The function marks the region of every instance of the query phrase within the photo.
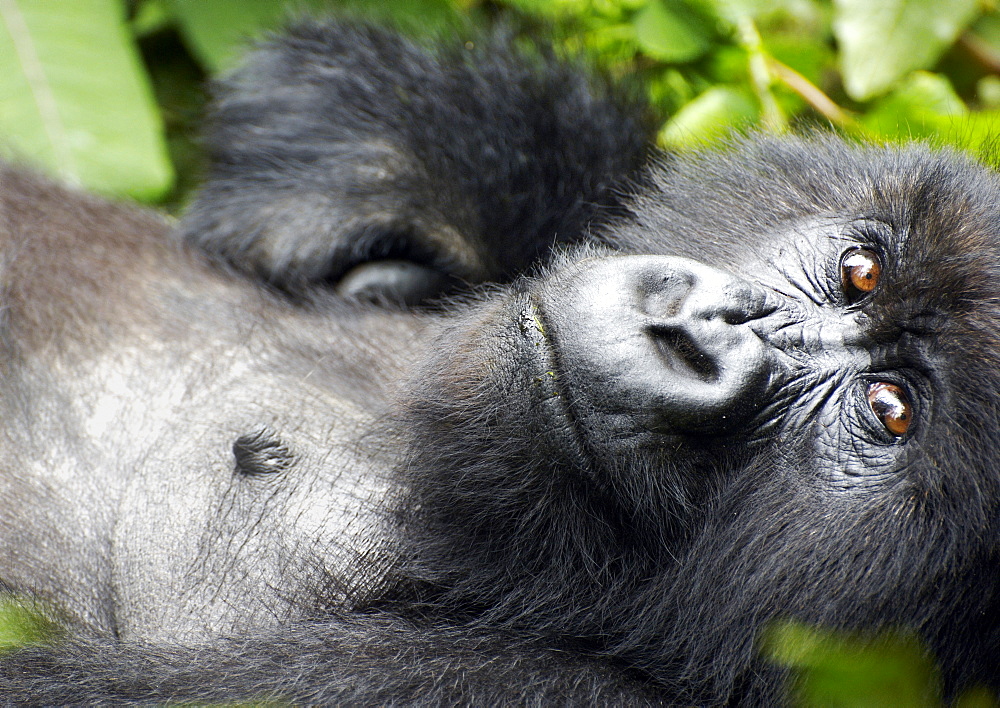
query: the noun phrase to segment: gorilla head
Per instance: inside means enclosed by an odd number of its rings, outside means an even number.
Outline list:
[[[995,577],[998,489],[993,392],[998,391],[997,324],[989,295],[998,267],[997,179],[956,156],[913,150],[854,149],[830,138],[749,140],[733,150],[657,167],[652,188],[635,198],[632,219],[614,225],[615,252],[587,247],[560,258],[543,277],[523,280],[449,341],[476,345],[439,347],[422,379],[439,382],[419,405],[415,439],[437,441],[419,449],[420,468],[432,481],[413,482],[425,527],[431,529],[435,583],[512,621],[550,627],[609,646],[669,686],[684,686],[683,701],[723,701],[752,657],[754,636],[769,619],[789,616],[829,626],[862,629],[919,627],[954,680],[995,678],[997,586]]]
[[[325,293],[371,261],[340,260],[348,228],[410,201],[410,187],[368,185],[381,207],[332,212],[314,181],[365,173],[369,136],[382,120],[391,149],[440,166],[458,164],[445,149],[453,124],[441,118],[414,139],[389,119],[412,103],[390,101],[387,115],[362,110],[336,148],[359,162],[280,161],[314,135],[280,131],[281,121],[254,124],[260,142],[231,144],[274,154],[227,153],[229,174],[246,188],[247,223],[263,224],[262,231],[196,229],[216,200],[222,225],[232,224],[225,191],[210,183],[185,229],[187,244],[166,244],[107,208],[10,174],[3,183],[4,246],[19,255],[8,268],[0,580],[55,604],[89,636],[41,649],[24,649],[0,661],[0,699],[223,700],[275,696],[299,702],[521,702],[772,704],[782,699],[786,676],[761,659],[757,639],[776,618],[874,632],[899,626],[922,635],[942,668],[945,692],[999,683],[1000,182],[991,171],[948,153],[925,149],[855,148],[832,137],[748,138],[727,149],[653,164],[635,182],[626,214],[606,185],[629,175],[637,161],[603,162],[606,123],[559,111],[537,117],[530,102],[488,121],[482,143],[462,134],[469,151],[504,153],[512,140],[583,131],[573,163],[551,165],[549,151],[518,153],[529,167],[534,156],[560,179],[543,183],[504,183],[529,193],[510,205],[561,196],[558,240],[518,207],[483,199],[484,185],[497,185],[481,163],[459,172],[462,203],[486,207],[476,222],[511,229],[509,244],[500,238],[467,237],[461,246],[481,261],[516,264],[476,273],[449,268],[449,241],[421,237],[376,268],[376,291],[408,253],[433,254],[417,267],[445,274],[420,285],[522,274],[428,309],[386,309]],[[322,38],[300,64],[311,91],[350,78],[390,96],[403,80],[427,74],[430,99],[450,100],[443,114],[463,110],[448,77],[483,77],[479,64],[433,57],[382,33],[310,25],[306,35]],[[324,228],[296,230],[265,218],[296,204]],[[263,67],[296,56],[301,32],[266,49]],[[371,51],[383,43],[403,46],[405,69],[391,69]],[[251,98],[298,93],[266,71]],[[51,233],[73,257],[18,244]],[[314,102],[295,103],[292,125],[312,125]],[[285,181],[272,193],[270,180],[254,186],[254,164]],[[526,61],[502,50],[482,66]],[[592,236],[586,225],[608,208],[611,217]],[[578,106],[607,106],[588,92]],[[360,134],[364,144],[351,154],[346,140]],[[108,280],[109,292],[79,284]],[[510,90],[476,83],[489,96]]]

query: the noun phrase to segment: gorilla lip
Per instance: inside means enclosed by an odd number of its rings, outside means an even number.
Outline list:
[[[552,445],[576,467],[585,471],[588,476],[594,477],[592,456],[588,455],[580,434],[578,423],[572,411],[571,402],[560,384],[560,371],[557,349],[549,338],[550,329],[547,325],[537,294],[531,294],[520,306],[516,319],[525,358],[531,370],[524,375],[531,377],[533,399],[551,424],[548,429],[553,438]]]

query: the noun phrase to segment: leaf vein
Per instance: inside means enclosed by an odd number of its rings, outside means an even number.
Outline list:
[[[29,27],[16,0],[0,0],[0,16],[9,33],[43,125],[43,130],[51,145],[56,159],[56,164],[64,168],[59,171],[69,178],[74,177],[77,172],[71,151],[68,146],[67,133],[58,110],[57,102],[43,65],[32,41]]]

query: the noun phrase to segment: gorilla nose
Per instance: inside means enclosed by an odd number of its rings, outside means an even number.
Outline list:
[[[720,434],[748,419],[761,405],[777,359],[749,324],[771,313],[767,295],[757,287],[726,272],[689,259],[651,256],[617,256],[583,261],[555,277],[540,294],[541,307],[560,369],[559,374],[578,420],[588,427],[612,427],[604,433],[619,434],[636,425],[661,432]]]

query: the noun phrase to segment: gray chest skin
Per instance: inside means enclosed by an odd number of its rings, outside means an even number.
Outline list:
[[[156,217],[99,213],[105,231],[87,231],[88,212],[106,208],[81,197],[76,219],[53,225],[51,216],[68,210],[40,204],[33,219],[18,211],[19,198],[41,199],[19,175],[6,173],[0,207],[0,246],[4,255],[5,317],[0,361],[0,587],[36,595],[74,622],[135,639],[192,639],[264,626],[324,603],[360,602],[378,591],[392,554],[386,474],[398,452],[383,439],[376,450],[363,439],[389,406],[401,366],[424,337],[420,318],[334,304],[312,308],[293,307],[265,294],[248,281],[219,272],[171,244]]]

